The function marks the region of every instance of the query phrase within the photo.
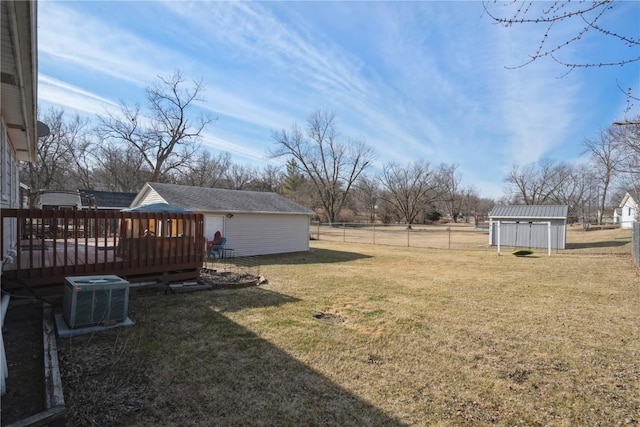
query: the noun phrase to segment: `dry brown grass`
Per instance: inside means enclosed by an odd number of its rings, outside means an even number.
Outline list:
[[[137,326],[104,335],[115,342],[139,342],[131,351],[131,372],[144,372],[144,385],[130,395],[146,397],[134,418],[129,415],[119,420],[130,425],[271,425],[638,425],[640,414],[640,284],[629,254],[628,230],[586,231],[570,230],[571,249],[554,253],[550,258],[538,253],[528,257],[496,256],[495,247],[453,251],[316,241],[309,253],[262,258],[261,272],[270,284],[254,288],[133,298],[129,311]],[[74,338],[75,362],[91,353],[91,338]]]

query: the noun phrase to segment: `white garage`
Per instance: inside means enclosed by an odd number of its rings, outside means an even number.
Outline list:
[[[309,221],[314,212],[278,194],[271,192],[244,191],[160,183],[147,183],[133,201],[131,208],[154,203],[166,203],[179,206],[192,212],[204,214],[204,232],[207,240],[213,240],[215,232],[219,231],[227,239],[226,248],[231,249],[234,256],[246,256],[309,251]]]

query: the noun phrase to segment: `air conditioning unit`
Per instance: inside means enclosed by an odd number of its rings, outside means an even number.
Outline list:
[[[129,282],[115,275],[106,275],[102,276],[81,276],[65,278],[63,301],[63,313],[65,321],[70,328],[74,328],[101,325],[110,325],[124,321],[128,315]]]

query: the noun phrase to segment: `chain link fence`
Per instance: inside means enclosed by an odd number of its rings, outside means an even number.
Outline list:
[[[341,223],[327,223],[311,222],[310,227],[310,238],[314,240],[349,243],[412,247],[422,248],[452,250],[485,250],[496,251],[496,246],[490,246],[489,225],[484,225],[475,226],[471,223],[455,223],[426,225],[414,224],[409,227],[405,224]],[[595,227],[588,230],[581,227],[576,227],[567,231],[567,249],[559,251],[575,255],[598,253],[602,253],[604,248],[609,248],[614,251],[618,251],[617,247],[625,240],[629,239],[628,231],[617,227],[605,227],[601,229],[604,234],[599,234]],[[625,253],[631,250],[636,265],[640,268],[640,223],[636,223],[631,231],[632,237],[631,247],[619,248]],[[525,240],[524,236],[518,236],[518,248],[533,246]],[[606,231],[621,230],[626,237],[611,237]],[[503,245],[505,251],[516,246]],[[612,238],[616,244],[610,248]],[[538,252],[547,250],[538,248]],[[560,250],[553,248],[554,253]]]
[[[349,223],[333,223],[333,224],[313,222],[310,226],[310,239],[351,243],[360,243],[380,245],[415,247],[442,249],[486,249],[489,245],[489,227],[476,227],[472,224],[465,223],[437,225],[395,224]]]

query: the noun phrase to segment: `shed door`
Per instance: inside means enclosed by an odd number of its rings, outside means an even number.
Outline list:
[[[224,225],[224,216],[220,215],[216,215],[206,214],[205,217],[205,224],[204,233],[207,240],[209,241],[213,240],[216,231],[220,231],[223,237],[225,236]]]

